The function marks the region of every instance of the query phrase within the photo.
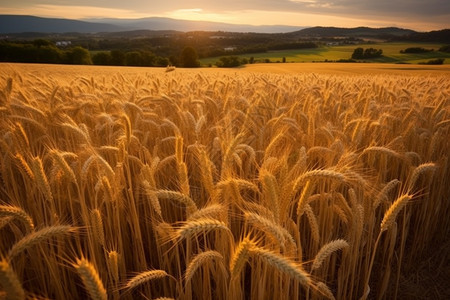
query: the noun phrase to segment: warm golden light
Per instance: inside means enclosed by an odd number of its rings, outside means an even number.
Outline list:
[[[148,9],[148,5],[136,7],[132,6],[122,6],[118,4],[101,7],[98,3],[93,6],[79,5],[64,6],[60,5],[36,4],[8,6],[4,4],[0,6],[1,14],[15,14],[74,19],[91,18],[130,18],[163,17],[186,20],[221,22],[236,24],[263,25],[284,25],[308,27],[317,26],[355,27],[359,26],[380,27],[401,27],[421,31],[436,30],[448,27],[448,21],[450,15],[444,8],[429,15],[422,15],[420,11],[415,14],[387,11],[373,11],[369,9],[362,9],[363,5],[358,6],[361,10],[350,9],[323,1],[303,0],[292,0],[287,2],[299,8],[291,10],[281,6],[274,9],[257,5],[243,4],[238,7],[230,6],[229,8],[217,7],[211,2],[206,2],[201,5],[202,1],[196,1],[192,6],[187,2],[183,2],[183,6],[172,3],[165,4],[158,1]]]

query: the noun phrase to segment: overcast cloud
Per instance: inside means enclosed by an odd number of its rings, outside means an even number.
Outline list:
[[[450,0],[243,0],[125,0],[2,0],[0,4],[0,12],[4,14],[26,14],[46,16],[73,17],[79,18],[86,17],[125,17],[164,16],[192,19],[203,19],[223,21],[228,21],[234,23],[258,23],[258,17],[260,24],[280,24],[306,26],[322,25],[325,16],[334,18],[335,22],[344,22],[354,20],[367,23],[359,25],[376,24],[383,26],[408,24],[432,28],[450,28]],[[301,22],[314,22],[315,19],[319,23],[305,24]],[[336,26],[345,26],[345,24],[336,24]]]

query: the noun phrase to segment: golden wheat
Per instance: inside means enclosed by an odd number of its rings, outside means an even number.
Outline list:
[[[26,299],[26,295],[23,289],[19,279],[18,279],[16,274],[7,260],[3,259],[0,262],[0,284],[3,288],[6,293],[6,299],[15,300],[22,300]]]
[[[302,73],[282,74],[246,72],[247,68],[232,71],[143,69],[17,65],[12,64],[0,69],[0,166],[0,252],[6,256],[2,261],[0,297],[70,299],[103,298],[130,300],[137,297],[148,299],[166,296],[179,300],[243,298],[280,299],[400,299],[408,297],[402,280],[423,261],[429,263],[441,280],[447,265],[428,256],[435,248],[446,245],[450,227],[448,137],[450,133],[449,83],[445,75],[436,73],[429,76],[344,74],[336,75]],[[418,298],[437,298],[447,291],[432,286],[416,289]],[[65,266],[71,261],[79,273]],[[134,270],[142,271],[130,279]]]
[[[76,231],[77,229],[71,226],[67,225],[56,225],[54,226],[45,227],[37,231],[30,233],[17,242],[13,244],[11,248],[8,253],[8,257],[10,260],[17,256],[17,255],[33,246],[51,238],[54,237],[62,236],[70,234]]]
[[[107,300],[107,294],[102,282],[94,266],[90,262],[83,258],[81,259],[77,259],[77,261],[74,265],[74,267],[81,278],[84,285],[92,300]]]

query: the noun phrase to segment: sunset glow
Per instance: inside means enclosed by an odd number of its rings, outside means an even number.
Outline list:
[[[222,22],[234,24],[265,25],[318,26],[354,27],[359,26],[386,27],[397,26],[422,31],[441,29],[449,27],[450,11],[450,2],[445,0],[417,1],[402,0],[391,3],[387,1],[369,1],[343,0],[337,1],[313,0],[287,0],[277,1],[273,0],[261,2],[255,0],[239,1],[205,1],[201,0],[185,1],[154,1],[150,4],[146,1],[141,0],[121,1],[91,1],[81,0],[71,1],[65,5],[66,1],[59,1],[60,5],[56,5],[52,2],[43,0],[18,0],[5,2],[0,7],[1,14],[16,14],[75,19],[92,18],[127,18],[166,17],[187,20]]]

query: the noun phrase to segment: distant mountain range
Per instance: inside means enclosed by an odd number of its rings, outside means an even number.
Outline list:
[[[299,37],[337,37],[341,36],[350,37],[370,37],[391,36],[405,36],[410,35],[416,33],[416,31],[408,29],[404,29],[395,27],[377,28],[363,27],[349,28],[327,27],[322,27],[318,26],[304,29],[296,32],[290,33]]]
[[[197,21],[180,20],[168,18],[154,17],[135,19],[118,19],[112,18],[76,20],[52,18],[45,18],[32,16],[16,15],[0,15],[0,34],[8,34],[28,32],[55,33],[66,33],[70,32],[85,33],[113,32],[139,30],[170,30],[186,32],[191,31],[217,31],[240,32],[277,33],[297,31],[306,27],[275,25],[264,25],[260,26],[231,24],[215,22]]]
[[[251,25],[242,25],[214,22],[180,20],[168,18],[154,17],[135,19],[125,19],[109,18],[76,20],[17,15],[0,15],[0,35],[8,35],[17,37],[30,38],[35,37],[37,33],[46,35],[67,33],[88,34],[96,33],[104,36],[113,35],[117,37],[123,35],[127,37],[138,36],[154,36],[172,34],[179,32],[204,31],[243,32],[267,34],[275,33],[280,34],[289,39],[326,38],[344,37],[381,39],[395,41],[436,42],[450,44],[450,29],[426,32],[417,32],[413,30],[394,27],[378,28],[363,27],[349,28],[327,27],[303,27],[276,25],[255,26]]]

